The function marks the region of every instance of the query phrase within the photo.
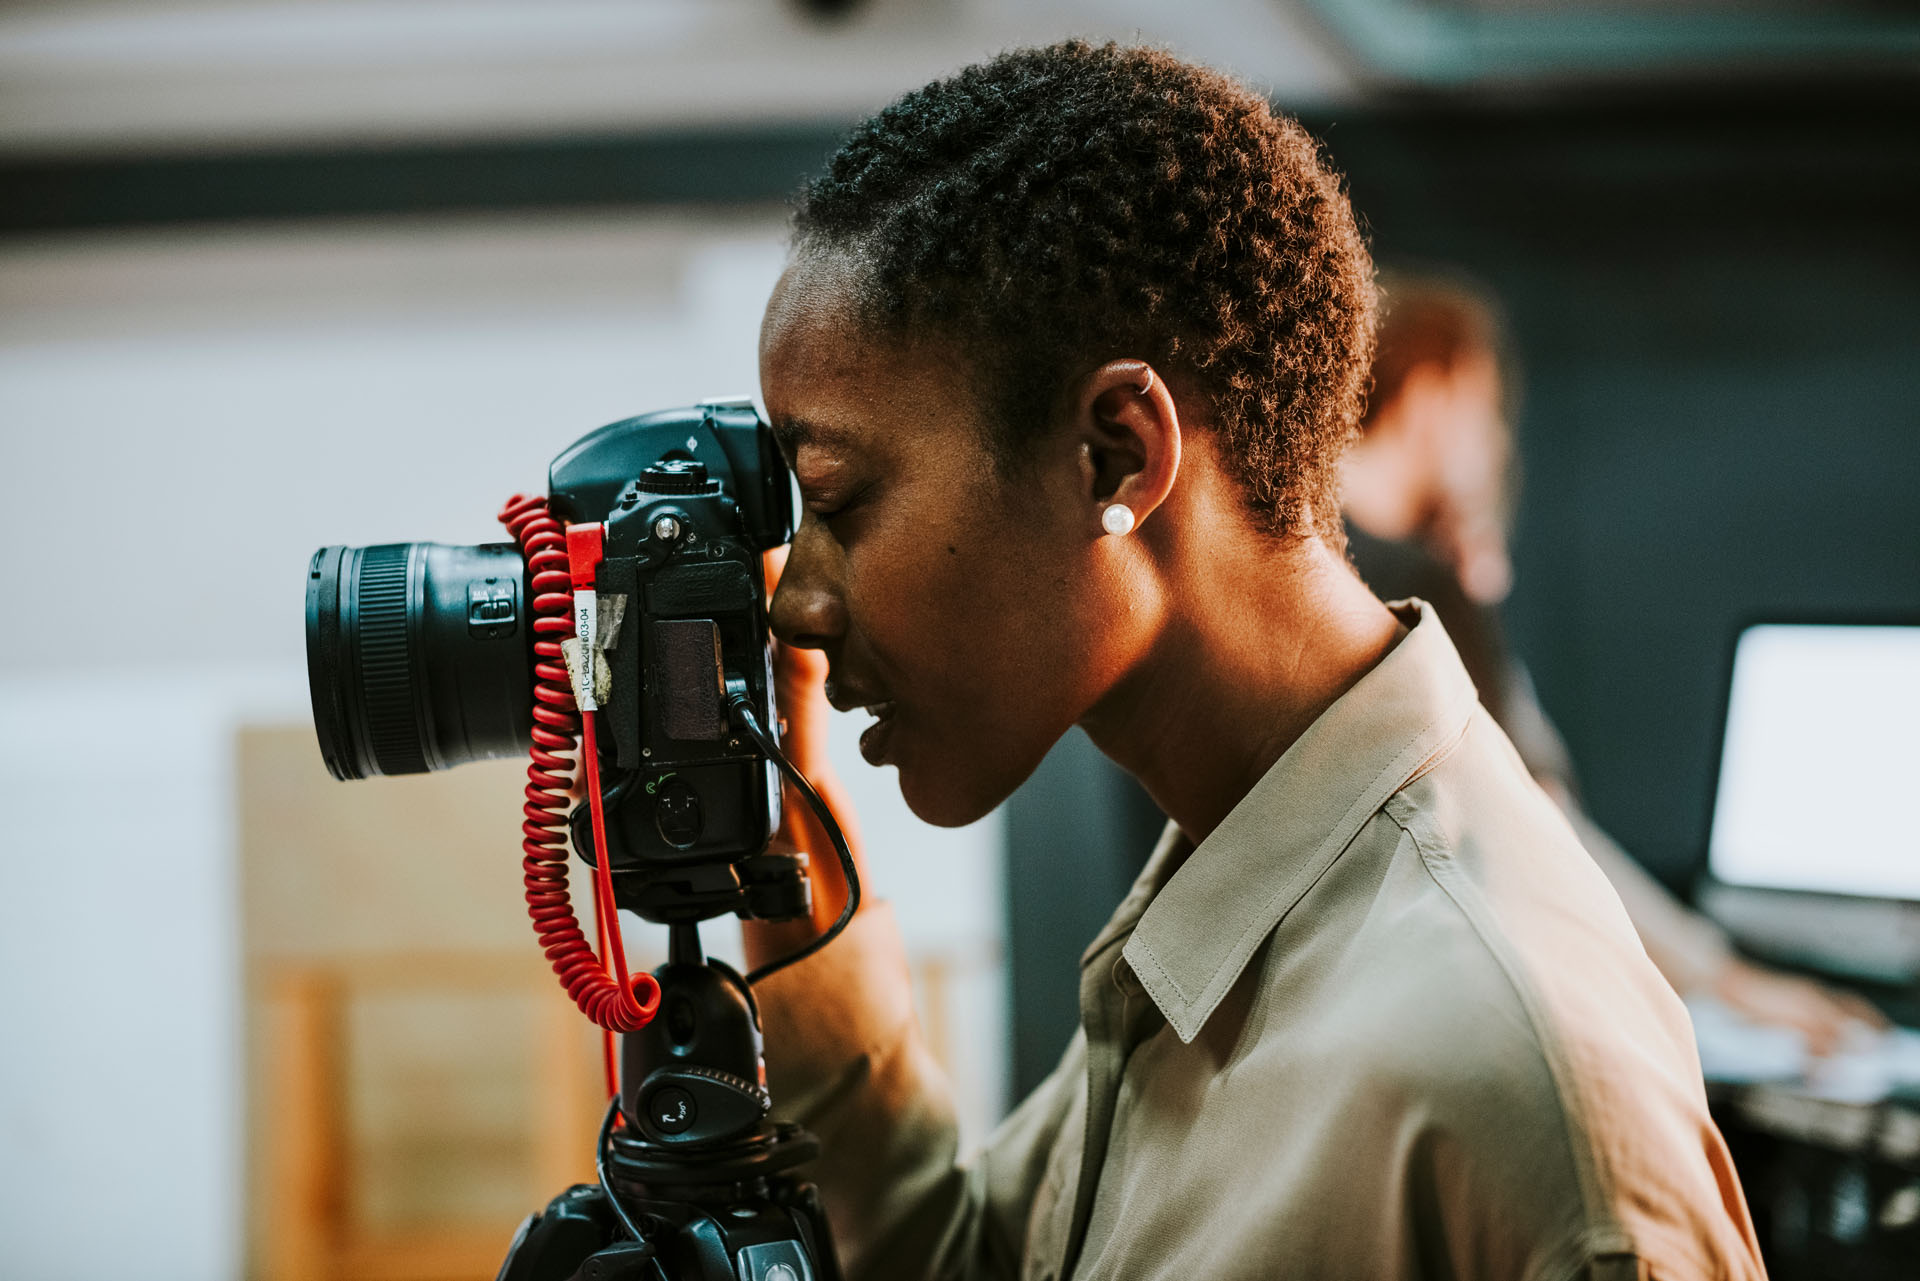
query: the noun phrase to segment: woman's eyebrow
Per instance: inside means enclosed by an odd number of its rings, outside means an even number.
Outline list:
[[[779,445],[791,457],[796,450],[804,446],[816,446],[841,442],[849,438],[852,433],[843,428],[800,417],[786,416],[770,423],[771,429]]]

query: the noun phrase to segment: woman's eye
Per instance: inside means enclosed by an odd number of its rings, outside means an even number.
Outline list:
[[[869,489],[866,485],[849,492],[838,491],[814,496],[806,500],[807,507],[818,519],[829,522],[857,507],[863,500]]]

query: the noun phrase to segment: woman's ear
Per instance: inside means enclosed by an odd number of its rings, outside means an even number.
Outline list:
[[[1089,525],[1106,533],[1123,534],[1143,523],[1166,499],[1177,476],[1181,457],[1181,429],[1176,403],[1163,378],[1145,360],[1111,360],[1092,371],[1082,380],[1076,400],[1073,430],[1081,482],[1079,496],[1087,507]]]

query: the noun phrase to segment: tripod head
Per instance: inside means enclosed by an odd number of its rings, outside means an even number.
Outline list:
[[[596,1144],[599,1185],[577,1185],[521,1225],[497,1281],[740,1281],[840,1281],[824,1213],[811,1185],[796,1180],[790,1171],[817,1155],[818,1143],[798,1127],[769,1121],[757,1009],[748,982],[730,967],[700,955],[696,922],[673,925],[669,960],[653,972],[662,995],[659,1015],[645,1028],[621,1037],[621,1092],[610,1104]]]

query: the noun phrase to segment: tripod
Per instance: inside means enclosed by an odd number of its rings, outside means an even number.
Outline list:
[[[758,1016],[748,985],[730,966],[701,957],[696,922],[673,925],[669,961],[654,972],[662,991],[661,1013],[647,1028],[621,1038],[621,1092],[609,1105],[596,1152],[600,1183],[571,1187],[522,1224],[497,1281],[841,1281],[815,1189],[789,1172],[818,1153],[818,1142],[798,1127],[765,1119],[771,1101],[762,1083]]]
[[[523,1222],[495,1281],[842,1281],[817,1191],[791,1172],[819,1152],[818,1142],[798,1126],[770,1121],[758,1012],[747,977],[702,954],[698,922],[731,909],[773,920],[802,914],[807,903],[800,858],[764,853],[744,861],[745,879],[727,871],[721,883],[650,878],[630,879],[621,904],[669,925],[669,961],[653,972],[661,993],[659,1012],[643,1029],[620,1037],[620,1092],[610,1103],[595,1147],[599,1184],[575,1185]],[[846,841],[825,802],[788,760],[743,701],[729,711],[821,817],[848,879],[849,901],[834,927],[811,944],[750,976],[756,979],[813,952],[844,928],[858,902],[858,880]]]

